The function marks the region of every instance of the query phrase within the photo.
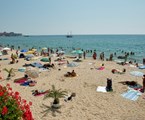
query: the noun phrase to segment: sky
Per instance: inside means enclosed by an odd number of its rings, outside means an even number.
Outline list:
[[[63,35],[69,33],[67,32],[72,32],[72,34],[145,34],[145,0],[0,0],[0,32],[12,32],[21,33],[27,35]]]

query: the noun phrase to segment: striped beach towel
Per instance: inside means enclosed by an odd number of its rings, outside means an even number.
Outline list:
[[[136,101],[141,94],[142,96],[142,93],[138,91],[130,89],[131,90],[129,90],[126,92],[120,95],[127,99],[131,100]]]

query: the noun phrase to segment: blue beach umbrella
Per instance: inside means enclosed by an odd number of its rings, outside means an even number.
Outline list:
[[[81,50],[74,50],[70,53],[77,54],[83,54],[83,51]]]
[[[25,49],[23,49],[19,52],[27,52],[27,50]]]

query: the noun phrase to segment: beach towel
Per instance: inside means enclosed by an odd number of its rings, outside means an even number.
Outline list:
[[[33,67],[42,68],[44,66],[40,63],[34,62],[35,63],[31,63],[31,64]]]
[[[100,67],[95,69],[99,70],[104,70],[106,68],[104,67]]]
[[[19,84],[22,86],[31,86],[29,85],[35,83],[35,81],[31,80],[29,81],[24,81],[26,82]],[[34,86],[33,84],[32,86]]]
[[[138,91],[131,89],[130,89],[126,92],[125,92],[122,94],[120,95],[127,99],[131,100],[136,101],[141,94],[142,96],[142,93]]]
[[[18,71],[21,72],[25,72],[26,70],[26,68],[22,67],[23,68],[18,68]]]
[[[139,66],[139,69],[145,69],[145,65],[141,66]]]
[[[28,80],[28,78],[22,77],[24,78],[16,79],[15,78],[14,83],[18,83],[21,84]]]
[[[98,86],[96,90],[98,92],[108,92],[106,90],[106,86]]]
[[[39,71],[40,72],[48,71],[48,69],[44,68],[40,68]]]

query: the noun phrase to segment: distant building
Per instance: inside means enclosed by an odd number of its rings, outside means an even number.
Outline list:
[[[22,36],[22,34],[20,33],[8,32],[10,33],[6,32],[0,32],[0,36],[9,36],[7,37],[12,36]]]

